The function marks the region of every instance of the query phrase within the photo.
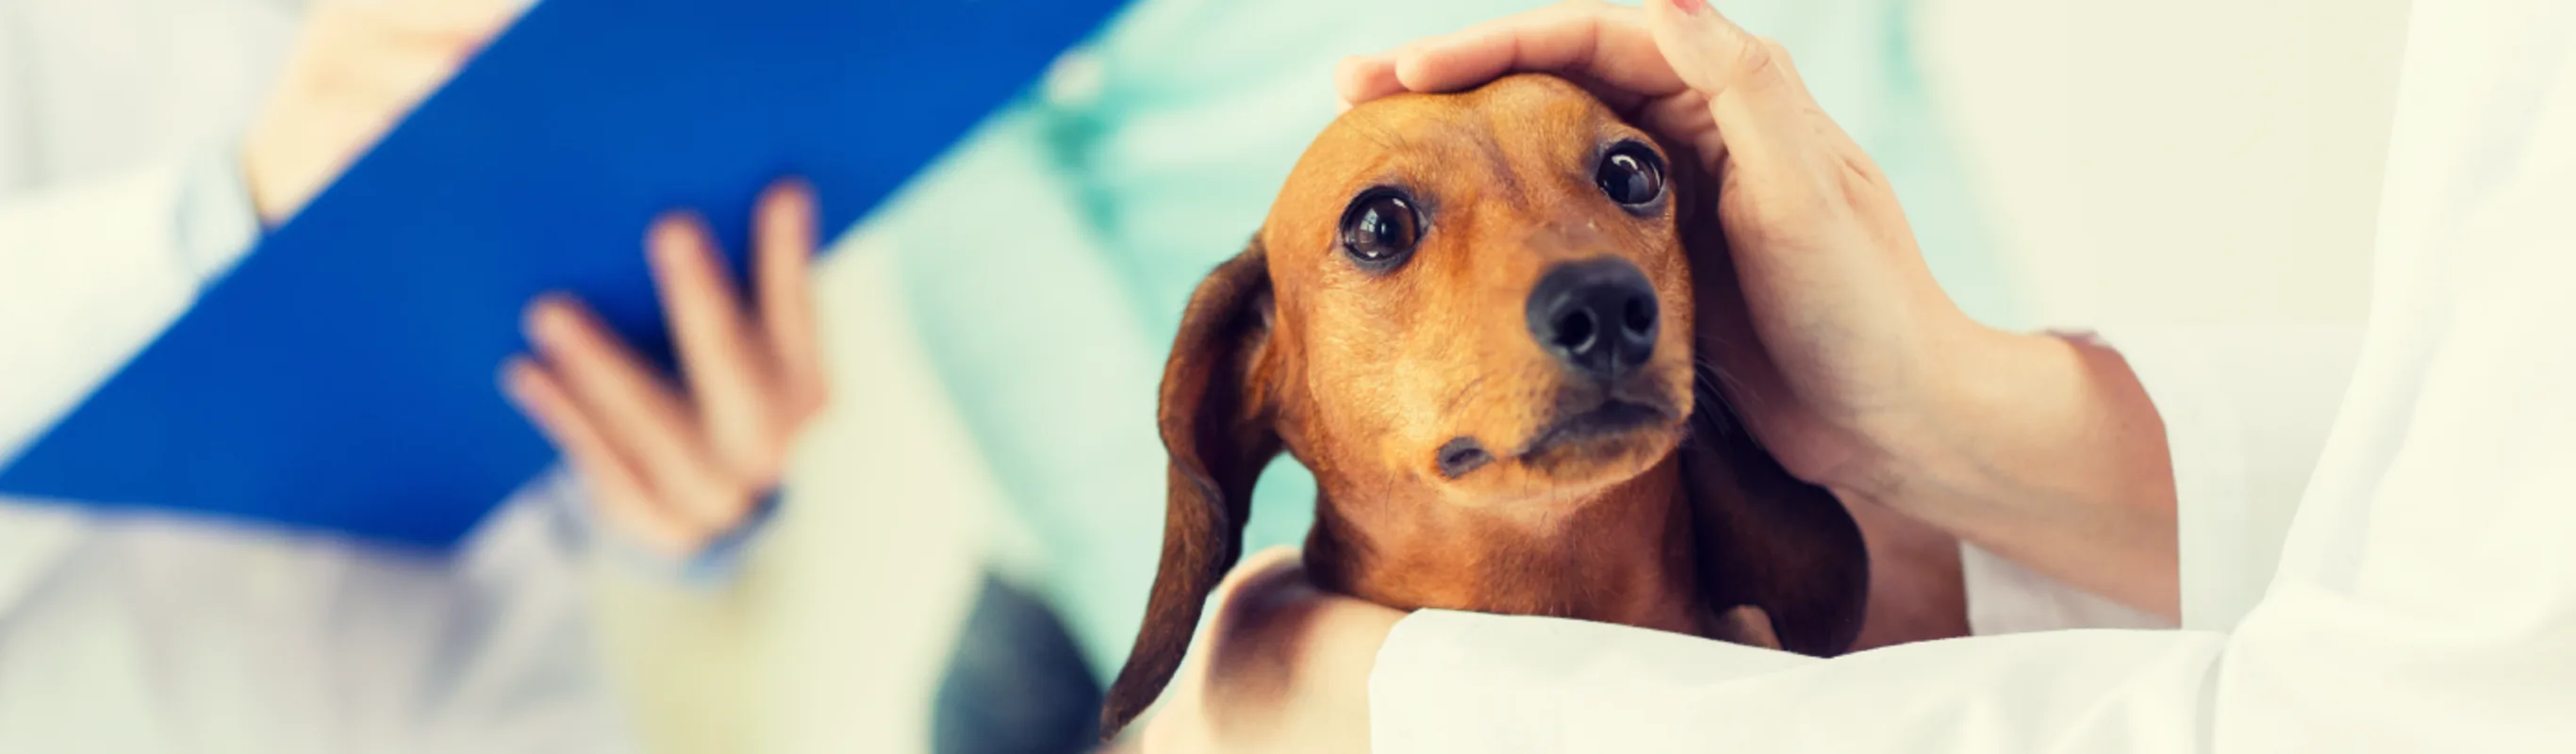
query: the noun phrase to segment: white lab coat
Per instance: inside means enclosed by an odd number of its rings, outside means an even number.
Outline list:
[[[2576,297],[2567,291],[2576,274],[2576,4],[2557,0],[2432,0],[2414,5],[2378,231],[2372,314],[2351,370],[2341,369],[2353,341],[2332,334],[2133,329],[2102,332],[2131,362],[2165,419],[2180,492],[2183,629],[2043,631],[1920,643],[1821,661],[1628,628],[1547,619],[1430,612],[1406,618],[1380,652],[1370,691],[1375,751],[1688,751],[2441,752],[2576,751],[2576,346]]]
[[[67,507],[0,498],[0,752],[242,752],[249,753],[634,751],[635,744],[609,691],[587,615],[576,548],[588,532],[574,485],[558,475],[518,493],[452,560],[205,522],[153,516],[98,516]],[[166,327],[245,250],[258,231],[233,162],[234,143],[292,45],[296,0],[0,0],[0,459],[12,455]]]

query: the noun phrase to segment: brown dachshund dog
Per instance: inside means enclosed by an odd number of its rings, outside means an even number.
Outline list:
[[[1728,413],[1694,348],[1695,305],[1741,294],[1695,287],[1692,266],[1730,264],[1711,212],[1665,166],[1688,165],[1575,85],[1552,77],[1520,74],[1463,94],[1395,96],[1356,107],[1331,124],[1301,157],[1251,246],[1210,274],[1191,299],[1161,385],[1160,430],[1170,458],[1165,545],[1139,638],[1106,697],[1102,732],[1113,736],[1157,698],[1183,658],[1207,597],[1237,559],[1255,478],[1283,449],[1313,471],[1320,493],[1304,565],[1319,587],[1401,609],[1433,608],[1553,616],[1626,624],[1819,655],[1844,652],[1859,631],[1870,576],[1860,531],[1831,493],[1791,477]]]

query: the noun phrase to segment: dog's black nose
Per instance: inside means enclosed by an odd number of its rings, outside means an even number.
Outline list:
[[[1547,273],[1535,287],[1527,304],[1528,323],[1539,345],[1579,372],[1605,381],[1645,363],[1652,353],[1659,326],[1659,302],[1651,283],[1637,267],[1623,259],[1608,257],[1560,265]]]

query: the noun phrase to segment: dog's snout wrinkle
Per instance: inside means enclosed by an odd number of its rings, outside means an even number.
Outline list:
[[[1456,479],[1488,464],[1495,459],[1475,438],[1462,436],[1453,439],[1441,447],[1437,454],[1436,461],[1439,469],[1443,476],[1450,479]]]

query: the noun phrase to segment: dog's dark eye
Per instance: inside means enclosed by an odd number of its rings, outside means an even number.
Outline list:
[[[1390,267],[1410,252],[1418,241],[1420,220],[1412,204],[1401,194],[1391,190],[1379,190],[1364,194],[1350,205],[1341,221],[1341,241],[1346,252],[1366,267]]]
[[[1636,207],[1652,203],[1665,192],[1665,178],[1660,160],[1651,149],[1631,140],[1612,147],[1604,156],[1596,172],[1596,182],[1608,197],[1623,206]]]

